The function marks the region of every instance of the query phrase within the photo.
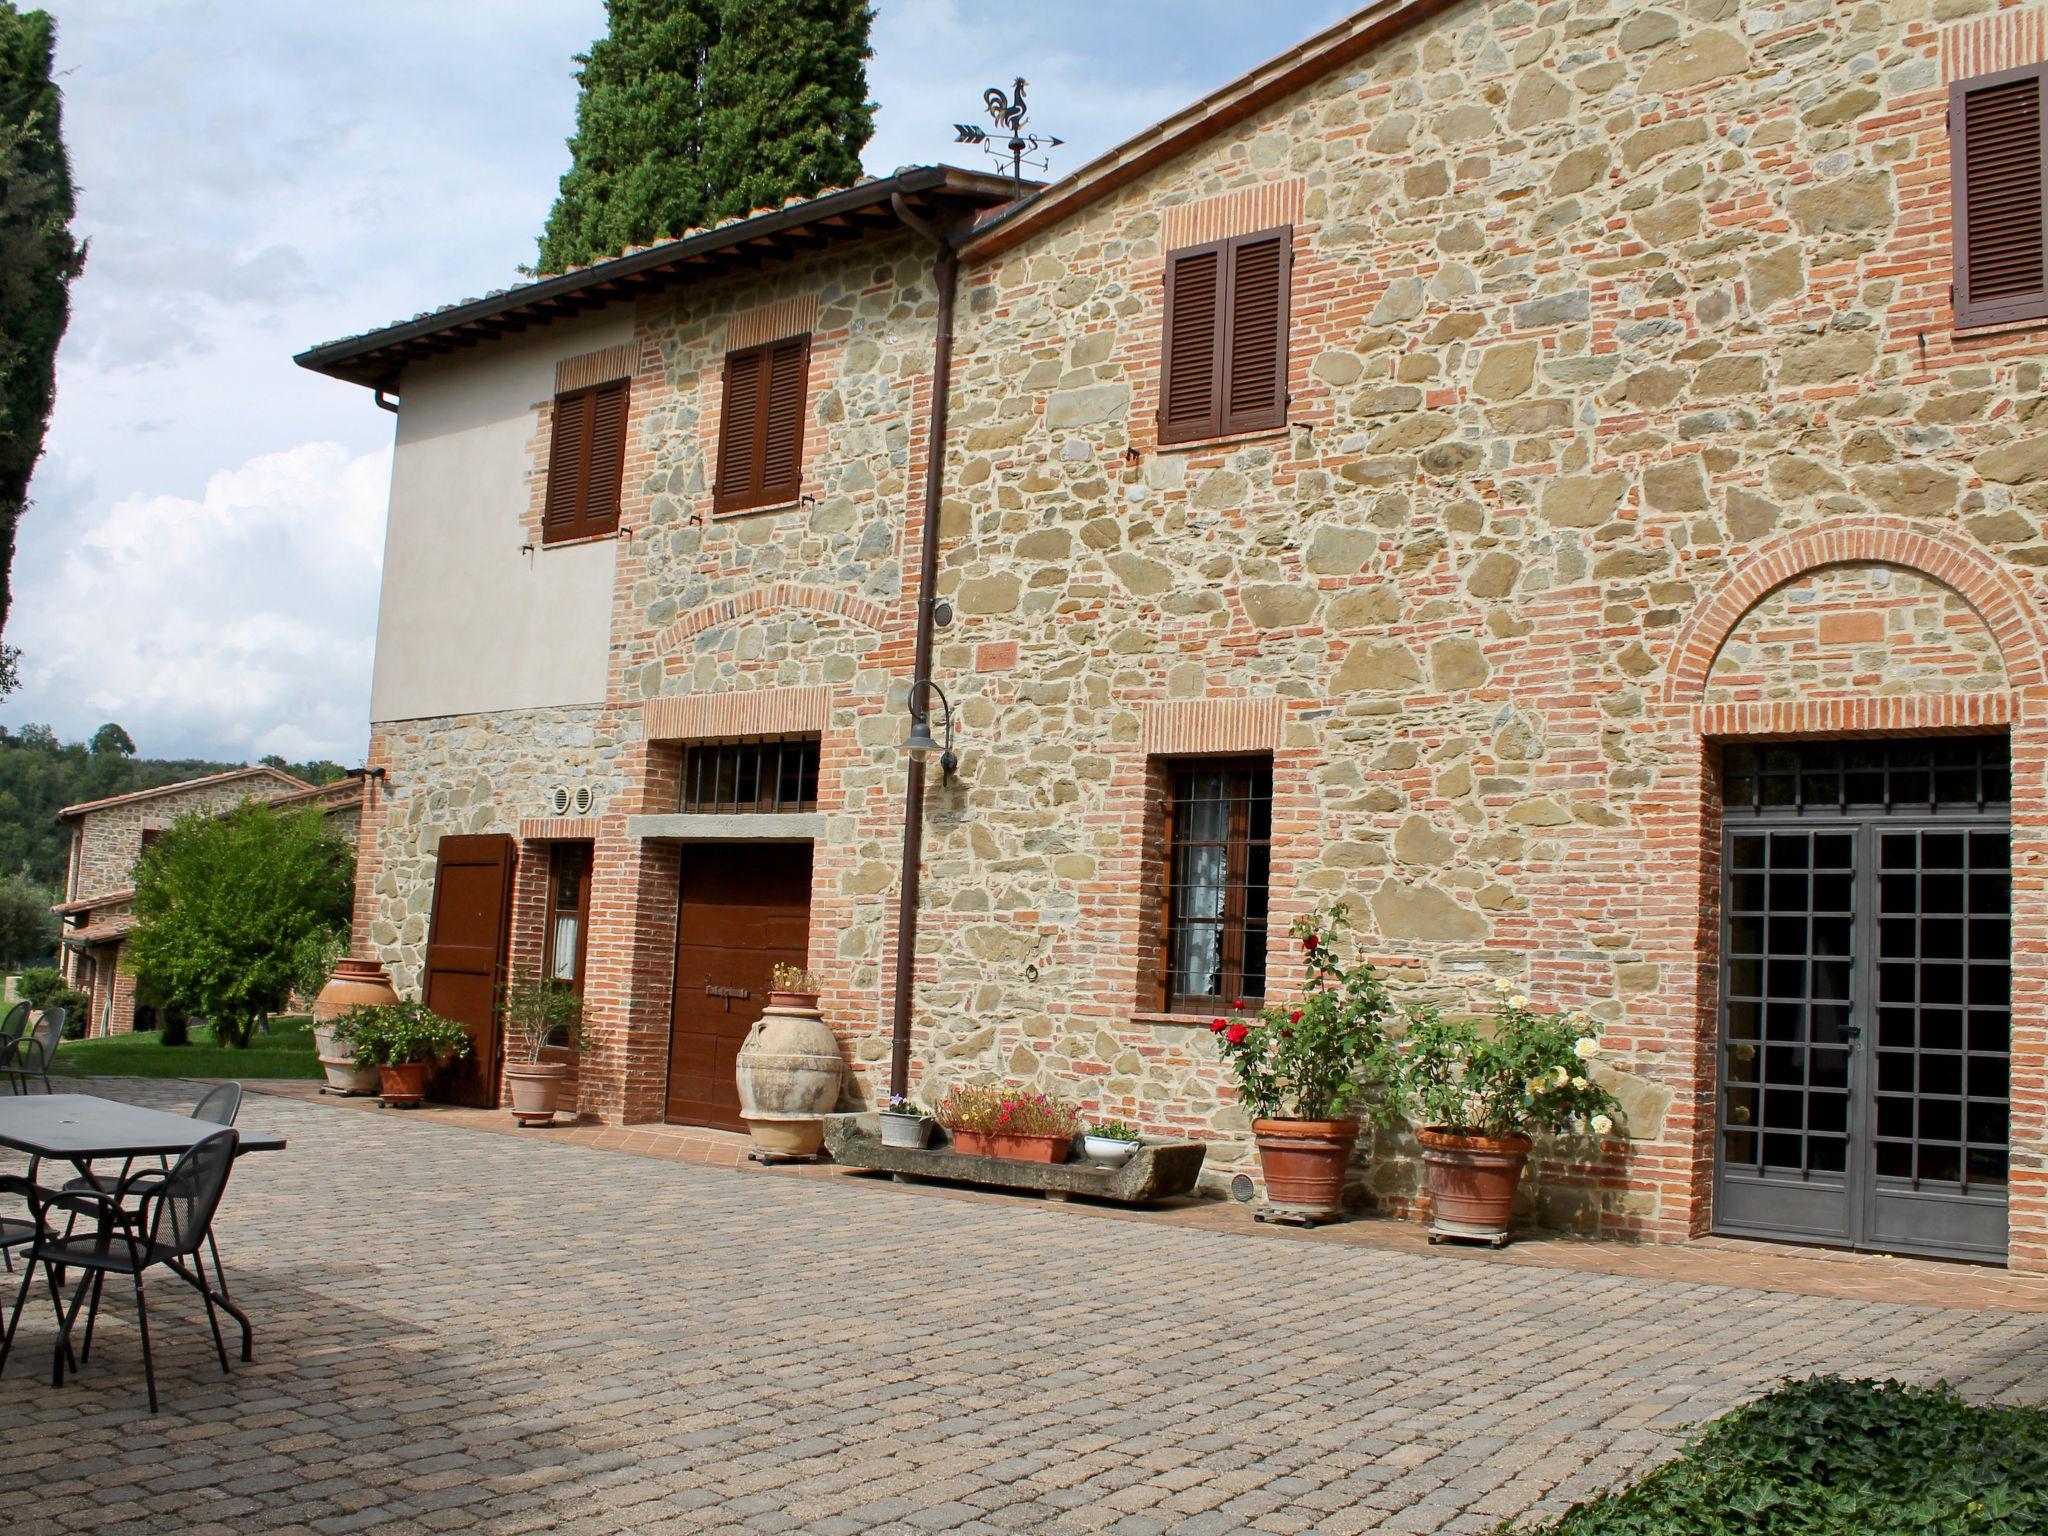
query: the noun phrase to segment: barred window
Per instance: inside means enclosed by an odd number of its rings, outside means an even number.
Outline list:
[[[1170,776],[1167,812],[1166,880],[1168,895],[1164,972],[1167,1008],[1174,1012],[1211,1011],[1237,1001],[1256,1002],[1265,996],[1273,773],[1269,759],[1175,763]]]

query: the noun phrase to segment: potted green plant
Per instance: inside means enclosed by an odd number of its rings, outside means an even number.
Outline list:
[[[1073,1138],[1080,1127],[1080,1115],[1069,1105],[1044,1093],[956,1083],[938,1109],[937,1119],[950,1132],[956,1152],[1052,1164],[1063,1163],[1071,1152]]]
[[[552,1047],[581,1053],[589,1043],[583,1024],[582,1000],[571,987],[530,967],[515,969],[504,987],[503,1003],[508,1028],[520,1045],[520,1058],[506,1063],[504,1070],[515,1122],[522,1127],[552,1124],[570,1065],[565,1061],[544,1059],[543,1053]]]
[[[1469,1019],[1446,1019],[1433,1010],[1418,1011],[1395,1054],[1391,1078],[1394,1102],[1418,1128],[1432,1208],[1431,1241],[1452,1237],[1484,1240],[1499,1248],[1510,1236],[1515,1197],[1532,1143],[1531,1133],[1608,1135],[1613,1129],[1614,1099],[1590,1077],[1590,1063],[1600,1055],[1599,1025],[1584,1013],[1538,1013],[1511,983],[1499,982],[1497,1008],[1484,1027]]]
[[[349,1045],[358,1065],[378,1069],[381,1097],[386,1107],[415,1108],[425,1097],[427,1077],[433,1067],[448,1058],[469,1055],[470,1043],[463,1025],[431,1012],[421,1001],[403,1000],[396,1003],[358,1006],[342,1016],[336,1026],[337,1036]]]
[[[922,1148],[927,1145],[934,1122],[930,1114],[912,1098],[892,1095],[878,1114],[882,1142],[887,1147]]]
[[[1098,1167],[1119,1168],[1134,1156],[1140,1145],[1139,1133],[1124,1122],[1113,1120],[1094,1123],[1083,1136],[1084,1154]]]
[[[1373,966],[1361,958],[1346,966],[1339,959],[1337,941],[1347,924],[1347,907],[1338,901],[1296,920],[1290,930],[1304,956],[1303,996],[1293,1004],[1268,1003],[1253,1014],[1238,1002],[1228,1018],[1218,1017],[1210,1027],[1249,1114],[1269,1203],[1311,1221],[1341,1217],[1346,1176],[1359,1131],[1357,1111],[1369,1087],[1384,1075],[1388,1050],[1385,1022],[1393,1010],[1386,986]]]

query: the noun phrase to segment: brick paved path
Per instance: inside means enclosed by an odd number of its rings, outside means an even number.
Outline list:
[[[890,1186],[698,1168],[254,1095],[244,1121],[286,1133],[291,1151],[247,1160],[232,1183],[221,1235],[232,1282],[257,1317],[257,1362],[222,1378],[195,1299],[171,1283],[151,1293],[164,1414],[146,1415],[130,1304],[110,1304],[84,1383],[47,1388],[51,1319],[33,1308],[0,1389],[0,1504],[9,1533],[298,1531],[849,1532],[1485,1532],[1499,1516],[1562,1503],[1645,1466],[1681,1431],[1786,1374],[1828,1369],[1951,1380],[1977,1396],[2048,1399],[2048,1318],[1853,1302],[1303,1244],[1080,1217],[1050,1206],[957,1202]],[[179,1083],[99,1087],[174,1108],[197,1096]]]

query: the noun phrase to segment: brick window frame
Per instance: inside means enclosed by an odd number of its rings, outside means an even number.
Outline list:
[[[1947,123],[1950,136],[1954,324],[1959,330],[2048,318],[2048,61],[1955,81],[1950,85]]]

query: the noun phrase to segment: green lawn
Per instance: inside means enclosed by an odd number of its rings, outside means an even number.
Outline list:
[[[217,1044],[209,1027],[193,1028],[189,1045],[168,1048],[154,1032],[62,1042],[54,1071],[83,1076],[183,1077],[237,1079],[319,1079],[322,1075],[311,1039],[310,1021],[300,1015],[273,1019],[269,1035],[258,1035],[247,1050],[238,1050]]]

